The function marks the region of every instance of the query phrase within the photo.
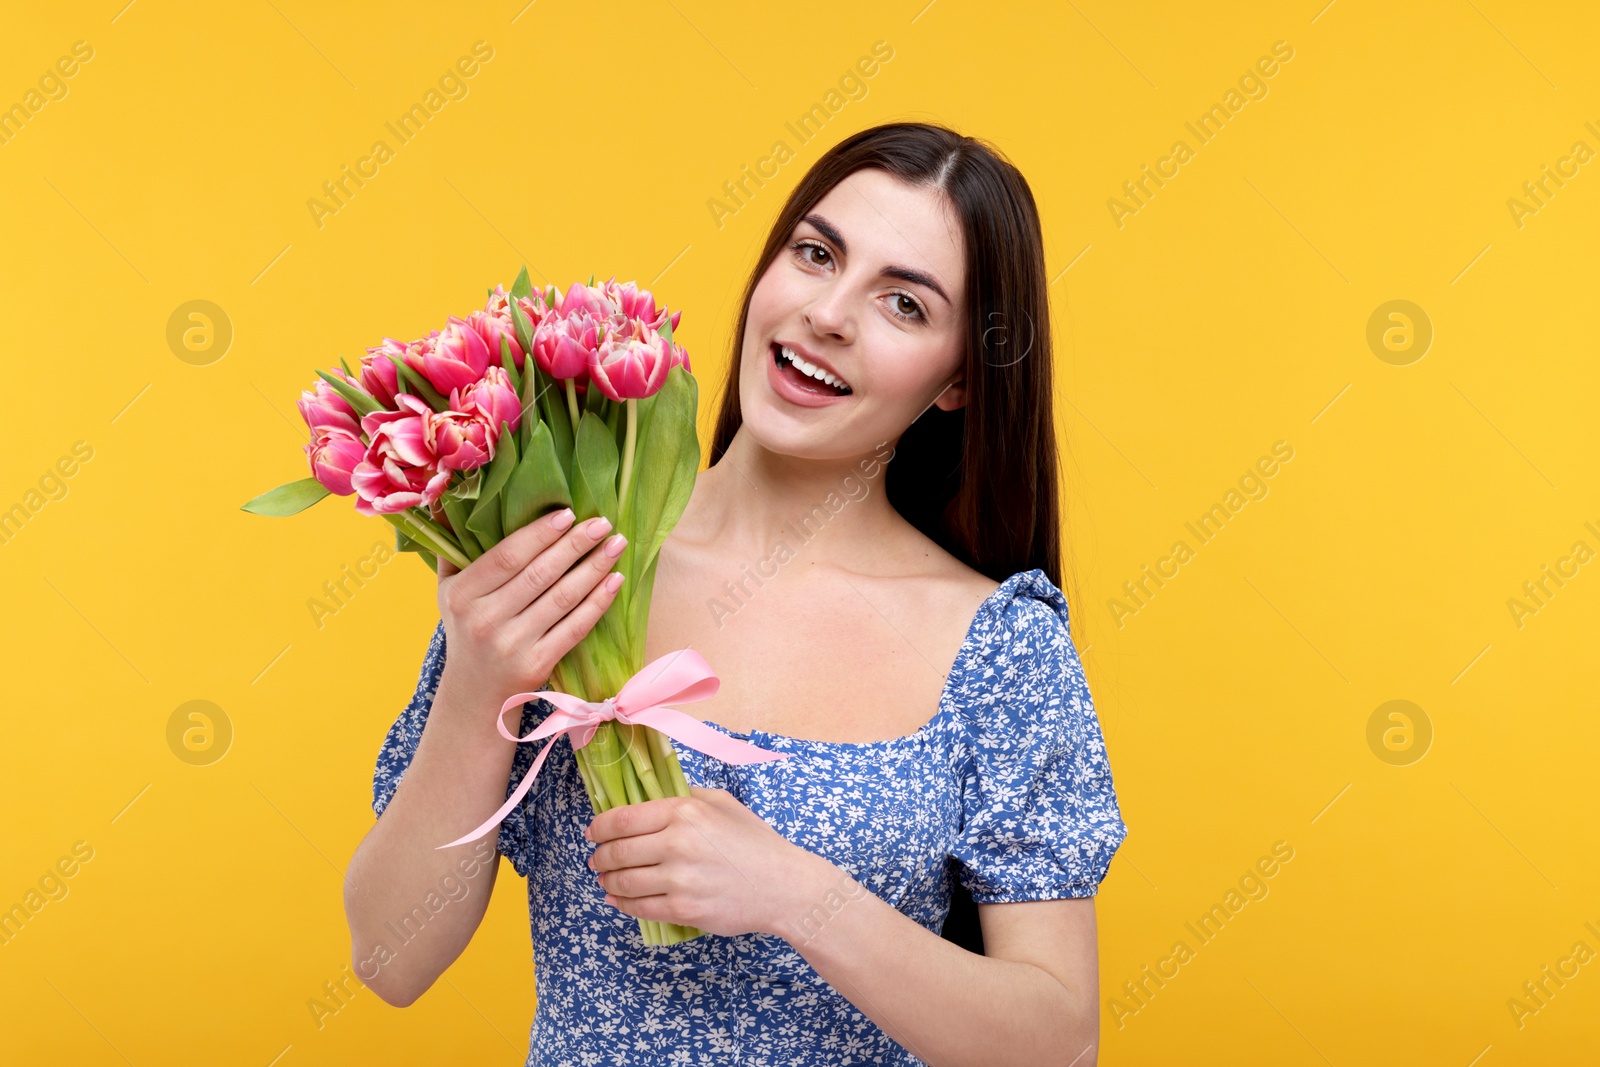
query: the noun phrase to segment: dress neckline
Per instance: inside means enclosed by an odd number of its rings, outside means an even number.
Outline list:
[[[742,732],[734,731],[715,722],[706,721],[704,725],[736,739],[753,742],[762,739],[780,742],[783,749],[792,746],[816,750],[856,753],[890,749],[918,742],[939,727],[952,712],[951,694],[960,667],[986,618],[999,600],[1012,594],[1016,588],[1037,574],[1044,578],[1042,569],[1034,568],[1026,571],[1017,572],[1003,581],[976,609],[948,672],[939,699],[939,707],[931,719],[913,733],[893,738],[862,742],[839,742],[800,738],[758,729]]]

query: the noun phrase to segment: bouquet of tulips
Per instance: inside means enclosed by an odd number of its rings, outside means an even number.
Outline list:
[[[589,702],[609,698],[640,671],[658,551],[685,508],[700,461],[696,422],[698,392],[686,351],[672,339],[681,312],[670,314],[633,283],[573,284],[566,292],[532,289],[524,267],[509,292],[496,285],[484,308],[406,344],[389,338],[361,359],[359,372],[346,365],[326,371],[297,404],[312,434],[305,450],[313,476],[281,486],[242,505],[245,511],[272,516],[292,515],[329,495],[354,496],[357,513],[380,516],[396,527],[397,549],[416,552],[436,571],[439,556],[461,569],[515,530],[549,512],[570,506],[578,523],[603,513],[628,540],[616,567],[626,576],[617,598],[586,637],[560,661],[546,686]],[[595,814],[617,805],[691,794],[668,735],[650,727],[613,719],[597,724],[587,743],[575,748],[577,763]],[[669,944],[701,935],[696,928],[639,919],[646,944]]]

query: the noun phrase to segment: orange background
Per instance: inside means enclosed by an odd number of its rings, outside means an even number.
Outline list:
[[[371,820],[369,779],[381,737],[410,696],[435,614],[432,574],[412,556],[394,557],[320,625],[308,604],[393,534],[337,501],[284,521],[243,514],[240,502],[305,472],[295,399],[317,368],[440,325],[527,263],[535,279],[636,278],[676,309],[701,379],[705,430],[737,311],[734,301],[781,199],[829,143],[881,120],[933,119],[994,141],[1023,169],[1042,207],[1054,305],[1075,626],[1131,832],[1100,893],[1103,1063],[1539,1064],[1576,1061],[1600,1045],[1600,972],[1574,945],[1600,951],[1600,852],[1593,814],[1600,482],[1595,461],[1594,235],[1600,219],[1600,104],[1593,5],[1436,4],[974,5],[952,0],[772,7],[713,2],[173,5],[112,2],[8,10],[0,37],[0,105],[26,108],[0,139],[9,422],[0,507],[24,509],[0,540],[0,580],[9,610],[0,907],[56,892],[0,950],[0,1031],[15,1062],[251,1064],[521,1062],[534,1003],[524,885],[509,873],[469,951],[418,1004],[399,1012],[364,990],[321,1020],[310,1006],[349,961],[339,877]],[[386,130],[481,40],[492,51],[404,144]],[[383,138],[393,150],[331,215],[306,206]],[[734,212],[710,204],[782,139],[793,154]],[[214,337],[168,340],[174,313],[196,299],[213,304]],[[817,104],[830,109],[820,133],[802,144],[785,126]],[[1203,944],[1186,925],[1232,901],[1222,932]],[[1523,989],[1549,965],[1571,975],[1534,1005]],[[183,738],[189,701],[207,701],[213,735]],[[880,41],[893,54],[869,77],[840,81]],[[1170,576],[1132,605],[1125,590],[1150,565]],[[1187,530],[1216,503],[1227,519],[1207,543]],[[1216,104],[1227,122],[1204,142],[1187,128]],[[1293,451],[1267,478],[1248,474],[1280,441]],[[1146,965],[1171,977],[1129,998]],[[1292,858],[1251,879],[1279,841]]]

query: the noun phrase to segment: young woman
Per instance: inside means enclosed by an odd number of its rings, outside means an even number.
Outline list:
[[[790,758],[733,766],[676,745],[694,794],[592,813],[569,746],[553,751],[532,792],[499,828],[497,847],[527,879],[538,993],[528,1064],[1093,1064],[1098,1040],[1095,892],[1127,832],[1062,595],[1047,289],[1039,220],[1024,178],[984,143],[926,124],[887,124],[850,137],[818,160],[783,207],[746,289],[710,461],[659,560],[644,660],[692,646],[718,671],[720,691],[686,710],[720,731]],[[440,563],[440,618],[412,701],[388,733],[374,775],[374,809],[382,816],[352,859],[346,893],[356,972],[390,1004],[409,1005],[459,955],[482,918],[499,865],[433,849],[500,806],[536,753],[498,736],[493,718],[506,694],[536,690],[613,599],[602,519],[564,530],[559,515],[530,524],[462,572]],[[644,946],[635,916],[695,925],[709,934],[674,946]],[[445,878],[466,888],[437,907],[419,906]],[[552,709],[541,700],[524,706],[522,737]]]

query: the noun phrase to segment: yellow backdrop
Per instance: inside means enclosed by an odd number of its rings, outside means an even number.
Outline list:
[[[994,141],[1023,169],[1043,210],[1055,315],[1075,625],[1131,832],[1099,896],[1103,1063],[1551,1064],[1593,1055],[1600,1037],[1600,867],[1593,809],[1600,481],[1595,472],[1595,236],[1600,219],[1600,102],[1592,5],[1304,3],[1231,5],[836,3],[775,8],[716,2],[183,5],[110,2],[12,7],[0,37],[1,287],[8,387],[0,572],[8,608],[0,907],[18,906],[0,944],[0,1028],[8,1062],[308,1065],[520,1062],[535,1001],[523,883],[508,872],[481,933],[435,988],[404,1012],[349,983],[339,876],[371,819],[369,778],[382,735],[409,697],[436,614],[432,574],[413,556],[378,558],[392,531],[334,501],[288,521],[241,513],[249,496],[304,473],[296,398],[314,370],[473,309],[525,261],[536,279],[637,278],[679,309],[709,414],[744,278],[780,200],[829,143],[885,119],[935,119]]]

